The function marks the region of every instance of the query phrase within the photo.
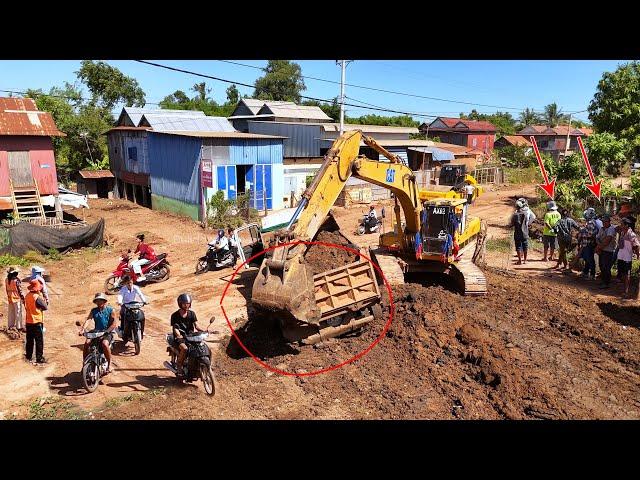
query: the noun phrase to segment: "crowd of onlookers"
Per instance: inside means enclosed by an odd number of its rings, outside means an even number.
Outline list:
[[[580,277],[589,280],[596,280],[596,255],[600,272],[600,288],[605,289],[610,287],[612,279],[612,269],[615,263],[617,271],[617,280],[624,284],[624,295],[629,298],[632,260],[634,254],[640,259],[640,241],[634,231],[635,218],[629,215],[621,218],[619,225],[613,225],[611,216],[607,214],[598,216],[594,208],[588,208],[584,211],[582,225],[573,219],[567,209],[559,209],[554,201],[549,200],[543,220],[544,226],[542,234],[543,248],[543,262],[556,261],[555,269],[561,271],[571,271],[567,255],[577,248],[576,257],[583,260],[584,265]],[[514,237],[518,265],[526,264],[529,247],[529,229],[536,217],[525,198],[521,198],[516,201],[516,209],[511,219],[511,225],[514,229]],[[557,249],[558,257],[553,258]]]

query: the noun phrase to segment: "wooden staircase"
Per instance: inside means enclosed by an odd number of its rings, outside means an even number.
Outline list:
[[[10,180],[11,193],[14,215],[15,219],[22,219],[26,220],[33,219],[40,219],[45,220],[45,215],[37,183],[34,179],[34,184],[31,186],[14,187],[13,182]]]

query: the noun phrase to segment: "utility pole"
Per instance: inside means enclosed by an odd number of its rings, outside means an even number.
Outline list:
[[[340,60],[341,68],[341,82],[340,105],[340,135],[344,134],[344,112],[345,90],[346,64],[345,60]]]
[[[92,164],[94,162],[89,145],[87,139],[87,132],[84,132],[80,133],[80,135],[84,139],[88,149]]]
[[[570,133],[572,117],[572,115],[570,112],[569,117],[569,123],[567,132],[567,136],[565,148],[564,159],[566,162],[566,159],[569,147],[570,137]]]

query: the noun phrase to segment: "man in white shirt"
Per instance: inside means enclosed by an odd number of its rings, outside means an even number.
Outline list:
[[[467,183],[464,187],[464,189],[467,195],[467,205],[471,205],[473,201],[473,196],[475,189],[474,185],[470,184],[472,183]]]
[[[148,303],[146,298],[139,287],[140,286],[134,285],[132,278],[127,275],[122,278],[122,285],[117,297],[117,304],[121,305],[120,316],[120,335],[122,335],[124,327],[123,323],[124,319],[125,309],[124,304],[138,301]]]
[[[617,264],[618,271],[624,280],[625,289],[624,296],[629,297],[631,268],[632,264],[633,254],[640,256],[640,242],[632,229],[633,221],[627,217],[624,217],[619,228]]]

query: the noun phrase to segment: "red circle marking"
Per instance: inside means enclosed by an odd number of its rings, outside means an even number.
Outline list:
[[[394,305],[393,297],[391,287],[382,271],[370,258],[356,250],[345,246],[330,243],[314,241],[313,242],[301,241],[282,244],[268,248],[252,256],[235,269],[223,292],[220,302],[220,306],[228,326],[231,331],[233,336],[246,353],[251,356],[254,361],[267,370],[284,375],[300,377],[316,375],[334,370],[357,360],[365,355],[383,338],[390,327],[393,319]],[[390,305],[389,317],[380,334],[367,348],[350,358],[342,362],[342,363],[311,372],[301,373],[289,372],[272,367],[254,355],[243,343],[239,338],[230,321],[223,306],[223,301],[233,280],[240,270],[247,263],[269,251],[286,246],[290,245],[294,246],[299,244],[312,245],[319,245],[341,249],[355,254],[365,259],[371,263],[377,272],[381,275],[388,293]]]

